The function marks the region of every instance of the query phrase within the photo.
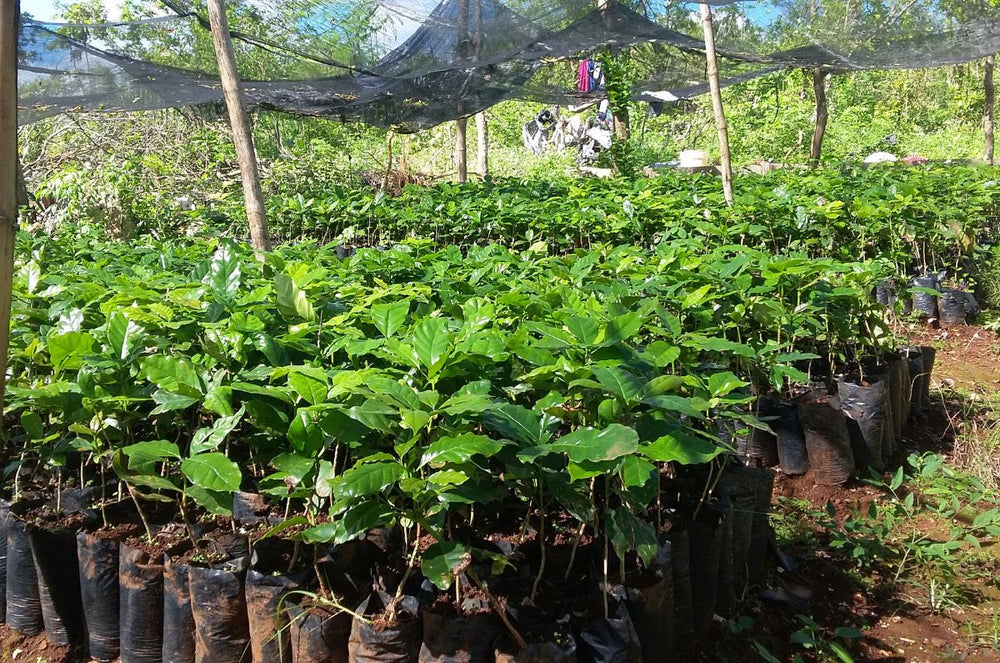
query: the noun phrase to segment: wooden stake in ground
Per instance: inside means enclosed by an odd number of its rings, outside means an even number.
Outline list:
[[[17,146],[17,43],[20,9],[19,0],[0,0],[0,409],[4,402],[11,313],[11,302],[15,239],[16,235],[18,203],[17,178],[18,153]]]
[[[727,126],[723,108],[716,55],[714,31],[711,8],[706,4],[701,4],[701,14],[706,53],[707,71],[716,126],[718,135],[721,161],[721,171],[724,195],[727,204],[732,205],[733,201],[733,193],[732,182],[733,178]]]
[[[813,70],[813,85],[816,104],[816,112],[814,130],[810,150],[810,161],[815,167],[819,164],[828,118],[828,108],[825,90],[825,82],[826,74],[820,66]]]
[[[242,179],[245,203],[252,244],[256,252],[270,251],[271,245],[268,233],[258,165],[251,128],[243,97],[242,88],[236,66],[225,8],[224,0],[208,0],[208,12],[215,51]]]
[[[477,144],[477,164],[479,173],[484,180],[489,174],[489,133],[487,120],[485,111],[476,114]]]
[[[467,118],[459,118],[456,123],[455,162],[458,181],[462,183],[466,182],[468,178],[467,153]]]
[[[984,84],[985,92],[984,117],[984,129],[985,147],[984,158],[989,165],[994,165],[994,114],[995,96],[994,77],[995,55],[988,55],[985,60]]]

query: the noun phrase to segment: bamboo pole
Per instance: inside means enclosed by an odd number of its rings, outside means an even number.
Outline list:
[[[986,56],[984,78],[985,97],[984,112],[984,129],[985,149],[984,158],[989,165],[994,165],[995,161],[994,156],[994,116],[995,96],[994,77],[995,55]]]
[[[816,112],[814,130],[810,150],[810,160],[813,166],[818,166],[821,156],[823,142],[828,119],[828,107],[825,89],[825,81],[826,75],[821,67],[816,67],[813,71],[813,86],[816,105]]]
[[[4,403],[11,315],[11,302],[14,256],[14,245],[16,236],[18,204],[17,169],[18,160],[17,139],[17,47],[20,10],[19,0],[0,0],[0,412]]]
[[[260,183],[259,169],[250,124],[243,97],[241,82],[237,71],[225,8],[224,0],[208,0],[208,11],[214,47],[221,79],[225,102],[227,107],[242,180],[245,203],[252,244],[256,252],[268,251],[271,247]]]
[[[701,4],[701,13],[706,55],[707,71],[715,120],[718,136],[721,161],[721,171],[724,196],[727,204],[732,205],[733,201],[733,188],[732,184],[733,176],[727,126],[723,107],[716,54],[714,30],[711,8],[706,4]]]

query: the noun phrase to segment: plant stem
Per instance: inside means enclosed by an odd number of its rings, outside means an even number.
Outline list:
[[[319,553],[318,548],[314,546],[313,549],[313,568],[319,584],[321,596],[328,597],[333,597],[326,582],[325,575],[320,571],[319,562]]]
[[[568,580],[572,569],[575,562],[575,558],[585,530],[586,524],[585,522],[581,522],[571,550],[570,558],[563,579]]]
[[[137,510],[138,514],[146,532],[148,542],[153,543],[154,539],[149,523],[139,503],[134,487],[130,484],[128,484],[129,493]]]
[[[544,502],[541,487],[541,482],[539,482],[539,518],[540,522],[539,539],[541,555],[539,569],[534,580],[529,598],[529,603],[534,605],[538,590],[539,585],[545,570],[546,564],[545,535],[545,521]]]
[[[393,602],[394,606],[402,596],[406,584],[415,566],[416,557],[419,549],[420,530],[421,528],[419,522],[416,527],[416,531],[413,543],[412,551],[409,558],[406,570],[403,577],[397,587]]]
[[[187,534],[196,552],[200,548],[195,537],[184,506],[186,502],[186,491],[181,493],[181,497],[178,501],[178,508]]]
[[[525,640],[509,620],[504,608],[488,589],[486,585],[481,582],[474,570],[470,567],[466,572],[469,577],[476,586],[484,593],[498,615],[520,648],[524,648],[527,645]]]

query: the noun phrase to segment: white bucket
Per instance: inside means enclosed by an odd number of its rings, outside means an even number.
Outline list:
[[[679,155],[679,166],[689,168],[708,166],[708,152],[705,150],[682,150]]]

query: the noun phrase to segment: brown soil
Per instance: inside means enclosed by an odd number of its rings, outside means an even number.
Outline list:
[[[188,538],[183,524],[171,523],[153,529],[154,540],[150,542],[142,530],[125,540],[125,544],[132,548],[138,549],[147,553],[151,559],[160,559],[170,549]]]
[[[893,582],[893,568],[877,566],[859,572],[848,551],[829,548],[830,535],[824,528],[816,528],[813,542],[785,551],[800,563],[796,571],[771,570],[764,584],[779,593],[779,601],[751,595],[738,610],[754,621],[748,630],[735,633],[719,624],[702,645],[698,661],[762,661],[750,640],[755,640],[781,661],[791,661],[796,654],[807,660],[836,660],[832,653],[823,659],[789,644],[790,635],[804,626],[796,615],[808,615],[823,628],[827,640],[837,627],[854,625],[863,631],[864,639],[846,645],[855,660],[901,663],[942,661],[991,662],[1000,660],[1000,554],[975,557],[975,570],[965,575],[965,599],[932,611],[928,599],[914,600],[927,593],[928,587]],[[931,386],[933,405],[928,413],[914,413],[903,433],[903,449],[882,477],[886,481],[909,453],[931,451],[952,457],[958,431],[969,424],[969,405],[949,389],[976,394],[993,396],[1000,392],[1000,335],[972,325],[940,329],[914,324],[898,329],[915,345],[927,345],[938,349]],[[853,513],[865,513],[870,503],[884,494],[880,490],[857,479],[842,487],[816,486],[810,475],[791,477],[778,473],[774,495],[806,501],[813,510],[823,510],[829,502],[836,510],[835,521],[840,524]],[[934,517],[917,518],[915,526],[932,540],[943,541],[949,537],[950,523]],[[984,550],[997,547],[984,544]]]
[[[87,659],[84,655],[74,652],[72,648],[53,645],[44,633],[33,636],[26,636],[11,629],[4,624],[0,624],[0,661],[24,661],[28,663],[34,663],[39,659],[47,663],[74,663]]]

